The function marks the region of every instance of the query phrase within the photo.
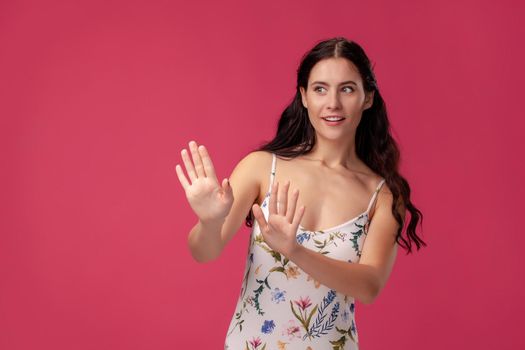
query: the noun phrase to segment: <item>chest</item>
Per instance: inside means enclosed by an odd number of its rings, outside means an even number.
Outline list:
[[[361,215],[351,222],[326,231],[309,231],[299,228],[296,237],[298,243],[306,248],[334,259],[349,262],[358,262],[366,238],[368,219],[367,215]],[[266,266],[273,268],[275,263],[282,264],[281,258],[277,259],[275,254],[265,242],[258,226],[255,226],[252,232],[252,252],[256,260]],[[264,216],[268,217],[268,211],[266,208]]]
[[[338,226],[363,214],[366,210],[373,191],[365,179],[354,175],[331,173],[315,169],[303,169],[299,168],[292,171],[282,165],[273,180],[279,182],[280,187],[289,179],[290,183],[289,196],[295,188],[299,190],[299,195],[296,208],[305,205],[305,211],[301,223],[301,227],[310,231],[318,231]],[[263,186],[268,192],[270,179]]]

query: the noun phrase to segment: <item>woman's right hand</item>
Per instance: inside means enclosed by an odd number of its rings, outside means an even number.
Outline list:
[[[181,153],[184,164],[190,180],[189,182],[178,163],[175,167],[179,180],[184,190],[189,203],[201,222],[205,223],[222,221],[228,214],[233,204],[233,194],[232,189],[227,179],[223,179],[222,184],[219,185],[211,159],[206,149],[203,145],[198,146],[195,141],[190,141],[189,146],[193,160],[190,159],[187,149],[183,149]]]

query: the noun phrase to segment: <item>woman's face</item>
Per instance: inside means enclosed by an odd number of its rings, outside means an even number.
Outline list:
[[[303,106],[307,108],[310,121],[319,136],[331,139],[336,139],[350,134],[355,135],[355,131],[361,119],[362,112],[371,106],[373,101],[373,92],[365,93],[361,77],[355,65],[345,58],[329,58],[322,60],[315,64],[310,73],[307,89],[300,87]],[[332,115],[332,120],[326,119]]]

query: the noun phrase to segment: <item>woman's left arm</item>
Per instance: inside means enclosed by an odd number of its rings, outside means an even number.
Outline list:
[[[391,213],[392,201],[392,195],[384,186],[378,194],[374,215],[370,222],[360,259],[358,263],[351,263],[331,258],[299,245],[289,253],[289,259],[317,281],[337,291],[355,298],[365,304],[371,304],[382,290],[388,279],[394,264],[397,252],[397,245],[395,238],[399,225]]]
[[[289,182],[279,190],[278,182],[272,189],[269,206],[270,215],[269,222],[266,221],[259,206],[255,204],[252,208],[256,219],[262,229],[261,231],[267,244],[274,250],[282,254],[318,282],[343,294],[351,296],[365,304],[369,304],[374,301],[386,283],[393,267],[397,252],[397,245],[395,238],[399,225],[392,214],[391,210],[393,198],[387,186],[383,186],[377,197],[375,211],[368,228],[359,263],[352,263],[328,257],[298,244],[296,237],[297,228],[304,213],[304,206],[296,212],[295,208],[299,192],[295,190],[290,201],[287,197]],[[404,220],[404,207],[398,205],[400,214]],[[282,204],[277,210],[277,196]]]

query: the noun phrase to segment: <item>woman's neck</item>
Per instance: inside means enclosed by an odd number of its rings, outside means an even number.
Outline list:
[[[307,155],[303,156],[304,159],[319,161],[324,166],[328,168],[334,169],[342,167],[348,169],[357,169],[362,163],[357,156],[355,152],[355,144],[353,139],[349,141],[342,142],[339,140],[332,140],[320,139],[318,138],[312,149]]]

